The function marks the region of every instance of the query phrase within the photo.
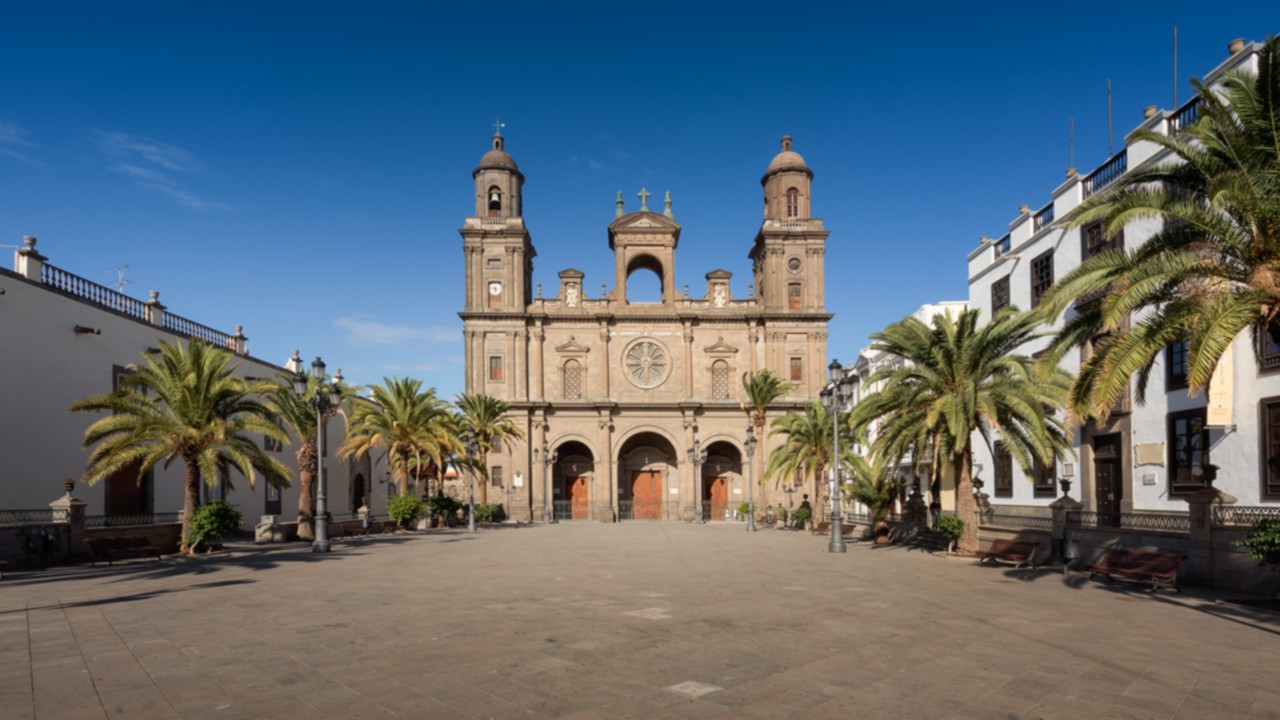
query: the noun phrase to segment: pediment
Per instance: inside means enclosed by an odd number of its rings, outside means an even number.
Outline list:
[[[719,337],[714,344],[704,347],[704,352],[708,354],[719,355],[730,355],[738,353],[738,348],[737,348],[725,342],[723,337]]]
[[[556,352],[563,354],[585,354],[589,352],[590,348],[579,344],[572,335],[567,342],[554,348]]]
[[[672,219],[660,214],[645,211],[625,215],[611,223],[610,228],[615,231],[627,229],[655,229],[675,231],[681,227]]]

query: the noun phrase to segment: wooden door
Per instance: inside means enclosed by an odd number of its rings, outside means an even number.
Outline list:
[[[660,473],[638,471],[633,473],[631,494],[633,503],[632,512],[632,519],[641,520],[661,520],[662,508],[662,482]]]
[[[573,477],[564,479],[570,505],[570,519],[577,520],[585,520],[589,518],[589,500],[586,477]]]
[[[126,466],[109,477],[107,483],[105,515],[124,515],[144,513],[148,512],[147,502],[148,478],[144,476],[142,483],[138,482],[139,460]]]
[[[1123,493],[1119,434],[1096,437],[1094,443],[1094,490],[1097,506],[1099,524],[1115,527],[1119,527],[1121,522],[1121,504]]]
[[[710,519],[715,520],[725,519],[728,506],[728,488],[727,477],[718,477],[710,480],[706,486],[706,500],[710,510]]]

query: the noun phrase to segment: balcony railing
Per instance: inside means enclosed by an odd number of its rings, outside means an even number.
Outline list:
[[[0,526],[20,526],[52,524],[55,520],[54,510],[50,508],[42,509],[22,509],[0,510]]]
[[[1090,511],[1068,512],[1067,523],[1090,527],[1116,527],[1120,529],[1128,529],[1186,533],[1190,532],[1190,522],[1189,515],[1182,513],[1131,512],[1119,514],[1119,525],[1113,525],[1109,520],[1107,514]]]
[[[1006,235],[994,243],[995,251],[995,256],[998,258],[1009,252],[1011,248],[1011,235]]]
[[[1127,171],[1127,151],[1123,150],[1114,156],[1084,179],[1084,197],[1087,198],[1100,191],[1112,183]]]
[[[1053,203],[1051,201],[1049,204],[1036,213],[1033,217],[1033,232],[1038,232],[1052,224],[1055,218],[1055,211]]]
[[[45,285],[93,303],[141,320],[147,320],[147,307],[144,302],[123,294],[115,290],[88,280],[46,263],[41,267],[41,282]]]
[[[1168,119],[1167,133],[1170,137],[1179,135],[1188,127],[1198,121],[1200,116],[1201,100],[1197,96],[1174,112]]]
[[[124,527],[170,524],[181,522],[182,511],[175,512],[123,514],[109,515],[85,516],[85,528]]]
[[[984,519],[982,524],[992,526],[1015,529],[1026,529],[1052,531],[1052,517],[1020,515],[993,512]]]
[[[200,339],[214,346],[234,351],[236,347],[231,335],[217,330],[172,313],[166,312],[163,319],[164,328],[181,334]]]
[[[1280,506],[1213,506],[1213,524],[1227,526],[1250,526],[1264,519],[1273,519],[1280,520]]]

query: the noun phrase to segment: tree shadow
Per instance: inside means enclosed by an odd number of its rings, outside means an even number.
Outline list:
[[[253,584],[257,580],[245,579],[230,579],[138,592],[114,597],[48,604],[33,607],[29,606],[7,610],[0,611],[0,615],[23,613],[44,610],[77,608],[133,602],[184,591]]]

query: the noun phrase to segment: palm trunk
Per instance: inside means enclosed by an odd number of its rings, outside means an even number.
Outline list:
[[[317,447],[314,441],[308,441],[301,447],[297,453],[300,481],[300,491],[297,521],[297,535],[299,540],[311,541],[315,538],[314,519],[315,506],[314,492],[316,473],[318,464]]]
[[[480,490],[479,505],[488,505],[487,491],[489,480],[486,473],[480,473]],[[481,468],[487,470],[487,452],[481,452],[480,456]]]
[[[185,476],[185,489],[179,550],[181,554],[191,554],[194,546],[188,542],[192,529],[193,518],[199,503],[200,470],[195,457],[184,457],[186,471]]]
[[[953,459],[959,470],[959,476],[956,487],[956,509],[958,518],[963,522],[963,531],[957,543],[957,550],[960,554],[971,555],[976,553],[978,548],[978,533],[976,509],[972,490],[971,475],[971,450],[970,443],[966,443],[959,457]]]

